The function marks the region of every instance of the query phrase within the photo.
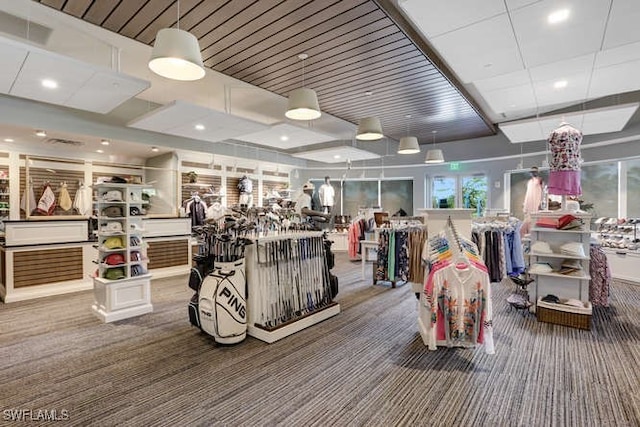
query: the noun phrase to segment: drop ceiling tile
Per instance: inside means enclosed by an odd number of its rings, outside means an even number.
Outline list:
[[[518,111],[526,109],[535,108],[537,104],[533,89],[530,84],[482,92],[482,96],[495,113],[500,113],[514,111]]]
[[[127,100],[135,96],[150,87],[150,83],[147,81],[127,76],[114,72],[106,72],[102,71],[96,73],[77,91],[66,101],[65,105],[69,107],[106,114]]]
[[[599,68],[594,69],[589,92],[589,98],[595,98],[614,94],[640,90],[640,60],[624,63],[607,67]]]
[[[248,132],[255,132],[266,129],[266,125],[201,106],[181,101],[174,101],[129,122],[130,127],[212,142],[216,142],[237,137]],[[195,129],[197,124],[204,126],[203,130]]]
[[[331,141],[335,138],[312,130],[298,127],[290,124],[283,123],[275,125],[268,129],[259,132],[237,136],[235,139],[256,144],[285,150],[293,148],[311,145]]]
[[[420,29],[423,34],[430,38],[452,31],[506,12],[503,0],[485,0],[481,1],[473,0],[458,0],[452,3],[440,0],[402,0],[398,3],[400,7]]]
[[[517,143],[542,140],[544,138],[538,121],[523,121],[516,123],[504,123],[499,125],[499,128],[512,143]]]
[[[10,92],[11,95],[59,105],[63,105],[73,94],[93,76],[95,69],[87,64],[47,52],[37,52],[31,51],[28,55],[18,76]],[[40,84],[43,79],[54,79],[58,84],[57,89],[47,89]]]
[[[599,50],[607,18],[609,5],[609,1],[596,1],[568,0],[562,3],[563,7],[570,9],[570,16],[566,22],[553,25],[547,23],[547,16],[558,8],[558,2],[550,0],[544,0],[514,11],[511,14],[513,25],[526,66],[532,67],[591,53]]]
[[[506,0],[507,8],[511,11],[513,11],[537,2],[541,1],[543,0]]]
[[[640,27],[637,22],[640,22],[640,2],[636,0],[614,0],[612,4],[609,20],[604,38],[603,49],[607,49],[623,45],[629,43],[640,41]]]
[[[565,79],[572,75],[590,74],[594,63],[595,54],[591,53],[591,54],[581,56],[548,64],[530,68],[531,78],[533,82],[554,81]]]
[[[512,87],[518,87],[523,85],[530,84],[530,77],[528,71],[524,70],[511,73],[472,82],[479,91],[490,91],[502,89],[506,89]]]
[[[353,161],[376,159],[381,157],[377,154],[350,146],[342,146],[340,147],[334,147],[323,149],[315,150],[294,154],[291,156],[325,163],[343,163],[348,160]]]
[[[585,101],[588,95],[589,73],[578,74],[562,76],[562,79],[567,81],[567,87],[556,89],[554,85],[558,79],[541,81],[534,83],[534,89],[537,101],[539,106],[549,106],[576,101]]]
[[[631,117],[637,110],[640,103],[633,103],[623,105],[583,111],[565,114],[561,114],[500,124],[499,127],[512,143],[546,140],[551,132],[563,122],[569,123],[582,131],[583,135],[587,135],[620,131],[625,127]]]
[[[598,52],[596,56],[595,67],[598,68],[621,64],[627,62],[631,62],[636,60],[640,60],[640,42],[636,42],[614,48],[605,50]]]
[[[210,110],[200,106],[182,101],[176,100],[149,112],[129,122],[127,125],[131,127],[159,132],[164,132],[170,129],[198,119],[206,117]]]
[[[0,66],[0,92],[7,94],[10,91],[11,87],[15,80],[27,55],[28,51],[24,48],[6,43],[0,41],[0,56],[2,59],[2,66]]]
[[[463,82],[467,83],[517,71],[523,69],[523,64],[511,27],[507,14],[503,14],[498,16],[434,38],[432,40],[433,45],[458,75]]]

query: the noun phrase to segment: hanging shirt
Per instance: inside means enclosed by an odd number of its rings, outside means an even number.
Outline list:
[[[582,132],[568,124],[563,124],[549,135],[548,140],[551,156],[549,163],[551,171],[579,171],[581,168],[581,160],[580,147],[583,137]]]
[[[25,213],[29,214],[37,208],[37,204],[34,191],[32,183],[30,184],[23,194],[20,203],[20,209],[24,211]],[[27,206],[26,208],[27,198],[29,202],[29,212],[27,212]]]
[[[56,202],[55,195],[49,184],[46,184],[44,187],[43,192],[37,205],[37,211],[44,215],[52,215],[56,207]]]
[[[320,200],[320,204],[323,206],[333,206],[335,201],[335,193],[333,185],[324,183],[326,184],[321,185],[318,191],[318,195]]]
[[[72,208],[73,204],[66,184],[63,184],[60,190],[59,195],[59,205],[62,209],[64,211],[68,211]]]
[[[73,203],[73,208],[77,210],[80,215],[87,216],[92,213],[92,204],[91,197],[87,193],[88,189],[83,185],[76,191],[75,197]]]
[[[542,198],[543,191],[542,180],[540,177],[533,177],[528,180],[527,185],[526,192],[523,205],[523,213],[534,213],[539,211]]]

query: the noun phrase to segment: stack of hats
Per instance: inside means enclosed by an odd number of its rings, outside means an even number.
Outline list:
[[[577,259],[566,259],[562,261],[558,274],[568,275],[572,275],[581,274],[582,268],[581,262]]]

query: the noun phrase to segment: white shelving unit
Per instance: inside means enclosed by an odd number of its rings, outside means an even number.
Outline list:
[[[583,220],[584,225],[580,229],[564,230],[534,226],[531,230],[531,248],[540,240],[548,243],[553,253],[542,253],[530,252],[529,256],[531,265],[537,262],[548,263],[553,267],[553,272],[532,274],[535,279],[533,304],[537,302],[539,298],[551,293],[561,298],[569,298],[576,299],[586,302],[589,297],[588,293],[590,277],[590,260],[589,256],[590,242],[590,232],[589,228],[590,216],[582,214],[571,214]],[[581,266],[582,274],[561,274],[557,272],[563,260],[577,260]],[[585,256],[562,254],[559,249],[564,243],[576,242],[582,245]],[[532,215],[532,221],[534,225],[539,218],[550,218],[557,219],[569,212],[545,212]]]
[[[148,260],[143,237],[143,220],[146,204],[142,197],[143,185],[110,183],[93,185],[97,199],[96,203],[98,214],[98,273],[94,280],[94,302],[92,309],[95,315],[104,322],[111,322],[145,314],[153,311],[150,295],[150,275],[147,269]]]

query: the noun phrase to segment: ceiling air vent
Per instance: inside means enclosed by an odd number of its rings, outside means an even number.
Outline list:
[[[45,141],[45,142],[49,144],[61,144],[69,146],[79,147],[84,145],[84,142],[71,140],[56,138],[50,138]]]
[[[52,29],[39,24],[2,11],[0,11],[0,32],[1,32],[35,43],[45,46],[52,32]]]

